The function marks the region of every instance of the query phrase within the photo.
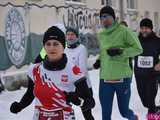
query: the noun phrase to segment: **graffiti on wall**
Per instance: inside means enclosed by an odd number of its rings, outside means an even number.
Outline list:
[[[79,8],[81,9],[75,9],[71,7],[68,7],[68,9],[67,7],[65,11],[67,12],[63,12],[66,14],[63,14],[63,22],[65,26],[68,26],[78,28],[81,30],[92,29],[92,28],[94,25],[99,26],[100,22],[99,21],[99,12],[96,10],[85,9]]]
[[[24,60],[25,55],[26,51],[26,46],[25,31],[25,27],[22,15],[20,13],[16,8],[12,8],[8,13],[6,18],[5,29],[5,42],[8,54],[10,59],[12,63],[16,65],[20,65]]]
[[[28,64],[33,61],[38,54],[42,46],[40,41],[38,40],[42,40],[42,35],[35,34],[29,32],[28,30],[29,34],[26,34],[27,29],[27,25],[31,25],[26,23],[26,19],[30,19],[31,21],[31,18],[26,18],[30,16],[24,16],[26,12],[25,10],[31,10],[31,7],[36,5],[27,3],[23,6],[24,5],[18,5],[16,6],[10,3],[3,5],[0,4],[0,6],[6,8],[9,4],[11,7],[8,12],[6,12],[5,22],[5,26],[4,30],[5,32],[5,36],[1,37],[0,35],[0,49],[1,49],[0,53],[0,58],[5,58],[1,61],[0,66],[0,70],[4,70],[7,69],[13,65],[14,65],[18,68],[22,67],[24,65]],[[74,27],[78,28],[81,33],[80,34],[81,42],[88,48],[89,52],[89,54],[93,54],[92,53],[96,54],[98,50],[97,42],[95,34],[92,34],[88,33],[88,30],[91,30],[93,26],[95,27],[99,27],[100,23],[99,18],[99,11],[95,9],[83,8],[74,8],[69,6],[57,7],[53,6],[49,6],[43,5],[45,6],[37,6],[35,7],[41,8],[45,7],[58,9],[63,10],[62,15],[57,17],[61,17],[62,18],[57,20],[63,21],[65,27],[71,26]],[[21,9],[21,8],[25,8],[26,9]],[[20,11],[20,10],[24,10],[25,11]],[[45,23],[43,24],[47,24],[49,23]],[[30,6],[28,7],[25,6]]]

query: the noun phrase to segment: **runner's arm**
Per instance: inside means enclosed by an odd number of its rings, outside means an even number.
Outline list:
[[[33,90],[34,86],[34,84],[32,80],[28,77],[29,78],[28,81],[28,88],[24,95],[20,101],[21,102],[16,102],[16,101],[11,104],[10,111],[13,113],[18,113],[19,112],[26,107],[31,104],[34,98]]]

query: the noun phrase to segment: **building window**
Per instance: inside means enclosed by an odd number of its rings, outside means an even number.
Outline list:
[[[113,7],[116,7],[116,1],[118,0],[102,0],[102,3],[105,3],[103,4],[101,5],[105,5],[104,4],[107,3],[105,4]]]
[[[116,8],[117,6],[116,5],[116,1],[118,0],[111,0],[111,6]]]
[[[105,0],[101,0],[101,5],[105,5]]]
[[[159,16],[158,12],[154,12],[154,29],[156,33],[158,33],[159,27]]]
[[[112,3],[112,0],[106,0],[106,5],[110,5],[111,7]]]
[[[86,0],[65,0],[67,1],[78,2],[84,2]]]
[[[137,7],[137,0],[127,0],[127,8],[130,9],[136,9]]]
[[[144,16],[145,18],[149,18],[150,16],[150,15],[149,11],[145,11]]]
[[[155,25],[158,24],[159,20],[159,16],[158,12],[154,12],[154,21]]]

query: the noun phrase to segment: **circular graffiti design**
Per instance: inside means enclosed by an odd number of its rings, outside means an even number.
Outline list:
[[[23,61],[25,56],[26,50],[26,46],[25,31],[24,22],[22,17],[20,13],[17,9],[13,8],[14,9],[11,9],[8,13],[6,20],[5,29],[5,41],[8,53],[10,59],[13,64],[18,66],[19,64],[20,66]]]

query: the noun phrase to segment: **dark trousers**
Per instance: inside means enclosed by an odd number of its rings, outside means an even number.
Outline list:
[[[155,104],[155,100],[157,93],[158,88],[157,81],[157,77],[154,75],[149,75],[151,74],[147,75],[148,74],[144,75],[140,75],[135,73],[135,76],[137,85],[138,93],[140,97],[142,103],[144,107],[148,108],[148,112],[154,113],[155,111],[156,106]]]
[[[94,120],[94,118],[92,114],[92,109],[87,109],[89,110],[84,111],[81,109],[83,115],[85,120]],[[93,98],[93,93],[92,88],[89,88],[90,94]]]
[[[85,120],[94,120],[94,117],[93,117],[91,109],[90,110],[84,111],[82,111],[83,115],[84,116]]]

